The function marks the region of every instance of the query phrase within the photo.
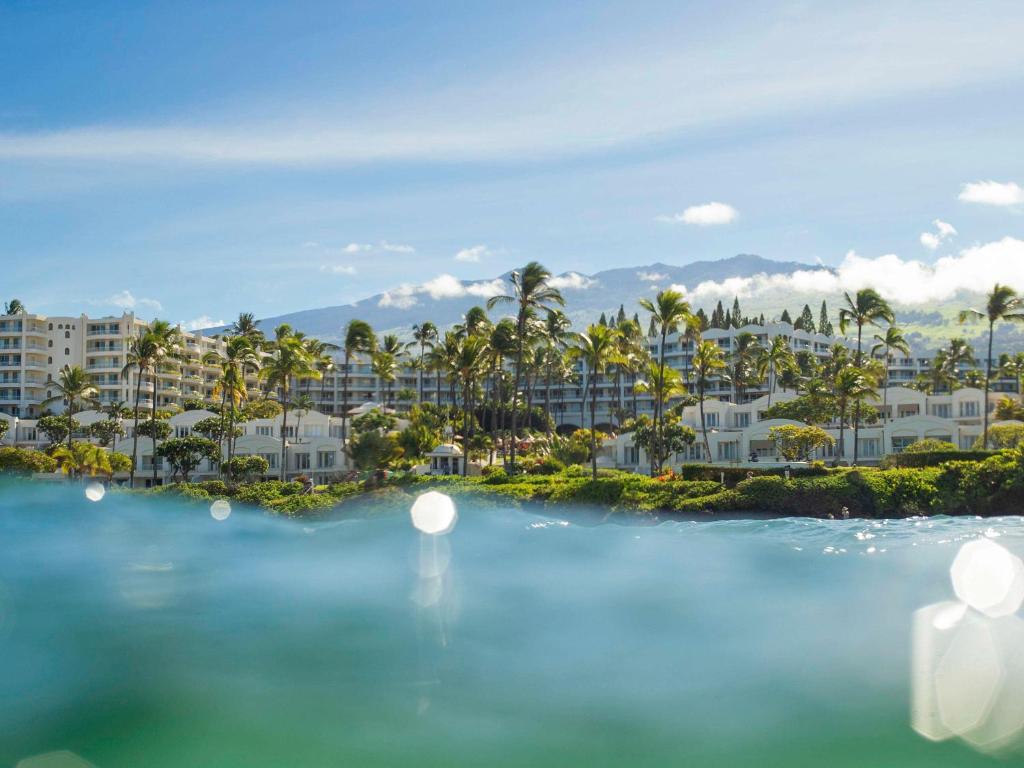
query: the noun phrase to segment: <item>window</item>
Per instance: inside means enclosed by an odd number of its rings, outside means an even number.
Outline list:
[[[65,331],[65,339],[70,339],[70,331]]]
[[[294,453],[295,461],[295,468],[301,470],[306,470],[310,468],[310,455],[308,452]]]
[[[706,413],[705,416],[705,425],[709,428],[718,426],[718,413]]]
[[[278,454],[274,453],[262,453],[258,455],[267,460],[269,469],[276,469],[278,466]]]
[[[52,331],[54,328],[53,324],[51,321],[48,325],[48,330]]]
[[[858,442],[858,451],[859,457],[866,458],[872,458],[880,455],[880,438],[861,438]]]
[[[309,437],[318,437],[322,436],[322,425],[306,425],[303,429],[304,436]]]
[[[892,436],[892,453],[900,453],[919,439],[915,436]]]
[[[951,414],[951,405],[947,403],[934,405],[933,408],[933,415],[942,418],[950,418]]]
[[[978,401],[965,401],[960,403],[959,410],[961,417],[977,417],[979,414],[979,406]]]
[[[744,428],[749,426],[750,422],[750,414],[745,412],[735,414],[736,420],[736,428]]]
[[[295,426],[288,426],[283,428],[283,436],[286,438],[295,438]]]
[[[738,442],[724,442],[717,445],[718,459],[720,460],[735,460],[738,456]]]
[[[53,347],[53,341],[54,340],[50,339],[48,341],[48,347],[51,348]]]
[[[273,426],[256,426],[256,434],[261,436],[273,437]]]
[[[175,426],[175,437],[180,438],[188,437],[191,432],[191,428],[187,426]]]
[[[335,467],[336,452],[332,450],[328,451],[317,451],[317,467],[322,469]]]
[[[64,351],[64,355],[66,356],[70,355],[70,350],[69,348],[65,348]]]

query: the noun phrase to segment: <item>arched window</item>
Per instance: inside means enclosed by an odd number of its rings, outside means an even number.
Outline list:
[[[54,328],[53,324],[51,321],[48,325],[48,330],[52,331]]]
[[[70,331],[65,331],[65,337],[66,339],[70,339]]]
[[[51,339],[49,340],[48,341],[48,347],[52,348],[53,346],[53,340]]]
[[[52,364],[53,363],[53,359],[52,357],[48,357],[48,364]]]
[[[65,356],[71,355],[70,354],[70,350],[69,348],[65,348],[64,351]]]

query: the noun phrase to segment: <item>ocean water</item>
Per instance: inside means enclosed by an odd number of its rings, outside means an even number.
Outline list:
[[[0,495],[0,767],[62,749],[68,752],[26,765],[118,767],[277,766],[970,766],[995,762],[957,739],[934,743],[917,735],[910,725],[911,630],[916,609],[953,598],[949,567],[963,542],[982,537],[1024,553],[1022,518],[877,521],[763,520],[672,522],[649,526],[583,523],[576,510],[539,513],[459,502],[457,523],[444,537],[420,534],[406,515],[386,514],[316,523],[275,519],[249,509],[228,510],[114,493],[92,502],[81,485],[4,485]]]

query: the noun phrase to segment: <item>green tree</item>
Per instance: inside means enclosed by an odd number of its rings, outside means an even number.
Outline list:
[[[280,480],[285,481],[287,462],[287,427],[292,381],[301,381],[308,378],[318,379],[321,374],[316,369],[301,339],[293,334],[289,328],[279,326],[275,332],[276,338],[271,352],[264,360],[258,375],[271,387],[279,390],[282,410],[281,453]]]
[[[84,442],[76,441],[67,444],[58,446],[51,454],[62,471],[70,477],[77,478],[102,474],[109,476],[112,472],[110,461],[107,452],[99,446]]]
[[[269,463],[266,458],[258,455],[236,455],[225,463],[224,470],[227,476],[234,480],[242,480],[246,482],[252,482],[256,476],[266,475],[269,470]]]
[[[702,439],[708,463],[713,461],[706,429],[705,402],[707,389],[714,378],[722,378],[726,376],[727,365],[724,359],[723,353],[717,342],[706,340],[699,342],[693,360],[693,368],[698,400]]]
[[[845,334],[851,324],[857,328],[857,340],[855,366],[863,367],[864,363],[862,339],[864,325],[876,326],[883,320],[890,325],[894,323],[894,314],[890,306],[873,288],[863,288],[852,297],[844,292],[845,306],[839,310],[840,331]],[[858,463],[858,455],[860,416],[860,402],[856,402],[854,417],[854,464]]]
[[[835,393],[840,425],[839,448],[839,457],[845,456],[845,431],[848,413],[851,405],[858,406],[867,398],[876,394],[869,376],[860,368],[851,365],[841,369],[835,379]],[[855,445],[855,462],[857,450]]]
[[[621,359],[619,349],[619,333],[617,329],[599,324],[593,324],[583,333],[578,334],[574,345],[570,347],[569,353],[572,357],[582,360],[589,372],[591,457],[593,479],[597,480],[597,440],[596,417],[597,386],[599,376],[604,373],[608,365],[616,363]]]
[[[816,426],[783,425],[770,428],[768,436],[774,442],[779,453],[788,461],[810,461],[812,453],[818,449],[835,444],[835,439],[821,428]]]
[[[188,484],[190,474],[199,466],[203,459],[207,459],[214,463],[219,463],[221,456],[219,446],[213,441],[207,438],[192,435],[187,437],[169,439],[162,443],[157,450],[157,455],[167,460],[172,469],[172,481],[180,474],[184,482]]]
[[[505,303],[512,304],[516,309],[516,351],[513,372],[511,403],[511,436],[510,468],[513,473],[516,468],[516,457],[518,438],[518,411],[520,387],[523,379],[523,366],[526,349],[526,335],[528,319],[539,312],[548,313],[556,306],[564,306],[564,300],[559,290],[550,285],[551,273],[538,262],[530,262],[521,270],[513,271],[509,278],[512,289],[510,293],[494,296],[487,300],[487,308],[492,309],[499,304]]]
[[[135,371],[136,376],[134,406],[133,447],[132,459],[133,463],[130,473],[129,486],[135,488],[135,478],[138,453],[138,429],[140,417],[140,408],[141,392],[144,375],[148,372],[153,375],[158,352],[157,345],[153,337],[143,330],[139,335],[129,340],[127,348],[126,363],[121,373],[123,378],[127,380],[131,372]],[[152,378],[154,389],[153,397],[155,401],[155,374]]]
[[[80,428],[80,424],[71,414],[65,413],[60,415],[48,415],[39,419],[36,424],[37,430],[45,434],[51,447],[66,441],[70,446],[72,434]]]
[[[771,407],[771,400],[780,376],[784,372],[793,371],[796,367],[796,361],[788,338],[778,334],[771,341],[770,346],[759,349],[757,361],[757,371],[761,378],[767,378],[768,388],[768,394],[767,407]]]
[[[40,403],[44,407],[61,401],[66,404],[66,413],[71,416],[80,411],[83,406],[99,407],[98,397],[99,391],[89,376],[81,367],[66,365],[61,368],[56,380],[49,385],[58,393],[47,398]],[[70,447],[71,436],[69,431],[67,440]]]
[[[57,468],[57,461],[45,452],[29,449],[7,446],[0,446],[0,473],[6,473],[20,475],[25,475],[33,473],[53,473]]]
[[[150,323],[147,334],[152,340],[155,356],[153,366],[153,393],[151,415],[152,420],[157,420],[157,413],[159,382],[159,376],[164,368],[172,366],[183,357],[182,348],[183,339],[181,335],[180,329],[163,320],[154,320]],[[157,480],[157,464],[154,460],[152,470],[152,480],[155,487]],[[154,438],[154,459],[156,457],[159,438]]]
[[[656,443],[655,438],[656,434],[653,421],[647,415],[642,415],[627,423],[626,428],[632,432],[634,445],[642,449],[649,454],[659,451],[655,456],[655,460],[659,468],[663,467],[671,456],[681,452],[694,443],[696,439],[696,432],[690,427],[683,424],[677,410],[673,408],[668,410],[663,437],[660,443]]]
[[[988,446],[988,434],[989,416],[988,399],[990,388],[992,368],[992,352],[994,327],[997,322],[1010,321],[1018,322],[1024,320],[1024,304],[1021,299],[1011,287],[997,283],[987,297],[985,310],[969,309],[960,312],[959,319],[962,324],[969,319],[980,319],[988,321],[988,335],[983,410],[983,423],[982,444],[984,448]]]
[[[876,356],[880,350],[884,352],[883,358],[886,367],[884,380],[880,383],[883,387],[883,410],[887,412],[887,391],[889,387],[888,373],[893,361],[893,351],[898,351],[906,355],[910,355],[910,346],[901,329],[894,325],[889,325],[884,335],[874,334],[875,343],[871,349],[871,355]]]
[[[15,298],[5,303],[3,315],[15,315],[24,314],[28,311],[19,299]]]
[[[348,438],[347,424],[349,413],[349,387],[351,375],[351,361],[354,355],[370,355],[376,349],[376,337],[372,328],[369,324],[362,320],[352,319],[345,328],[344,339],[342,346],[344,358],[342,406],[342,436],[343,444]]]
[[[438,337],[438,328],[432,321],[426,321],[412,326],[412,335],[413,341],[407,346],[418,346],[419,350],[418,400],[422,402],[424,397],[425,357],[427,349],[432,348]]]
[[[88,428],[88,432],[90,436],[99,440],[99,444],[104,447],[109,447],[118,439],[125,435],[125,429],[119,419],[105,419],[92,423]]]

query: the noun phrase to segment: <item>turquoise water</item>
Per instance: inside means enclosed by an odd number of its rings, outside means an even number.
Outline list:
[[[307,524],[237,509],[220,523],[205,508],[114,493],[90,503],[79,486],[5,485],[0,494],[0,766],[52,750],[69,750],[97,766],[665,766],[968,766],[994,763],[957,742],[925,742],[908,727],[910,630],[914,609],[952,596],[948,568],[961,542],[986,533],[1014,551],[1024,552],[1021,518],[912,520],[887,522],[795,520],[667,523],[655,526],[584,525],[516,510],[460,504],[458,524],[447,537],[422,537],[402,515]]]

